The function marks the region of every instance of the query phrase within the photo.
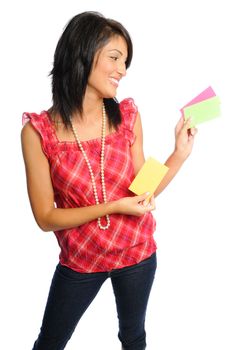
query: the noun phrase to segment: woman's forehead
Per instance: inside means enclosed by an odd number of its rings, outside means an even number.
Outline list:
[[[127,55],[127,45],[126,40],[122,37],[118,35],[116,36],[111,37],[104,47],[103,46],[102,51],[113,51],[113,50],[117,51],[123,55]]]

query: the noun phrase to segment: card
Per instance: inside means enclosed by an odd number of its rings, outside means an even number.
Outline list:
[[[191,127],[197,126],[195,125],[208,121],[217,117],[220,116],[220,100],[218,96],[214,96],[203,101],[183,108],[183,111],[184,115],[186,121],[190,116],[192,120]]]
[[[182,107],[181,111],[183,114],[183,109],[188,106],[201,102],[205,100],[213,97],[217,95],[216,94],[210,85],[208,88],[207,88],[194,98],[183,107]]]
[[[140,195],[146,192],[150,192],[148,199],[151,197],[163,178],[167,172],[169,168],[163,164],[151,157],[149,157],[140,170],[131,184],[129,188],[131,191],[138,195]]]

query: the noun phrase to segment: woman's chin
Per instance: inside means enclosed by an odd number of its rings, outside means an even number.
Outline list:
[[[104,96],[104,98],[115,98],[117,94],[117,93],[116,89],[113,93],[113,91],[111,92],[107,92]]]

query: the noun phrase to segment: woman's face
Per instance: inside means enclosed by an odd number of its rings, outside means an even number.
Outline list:
[[[87,91],[95,94],[101,98],[112,98],[116,96],[117,88],[119,86],[119,82],[122,77],[126,75],[127,46],[126,41],[120,36],[113,36],[109,41],[95,56],[92,70],[89,77],[87,87]]]

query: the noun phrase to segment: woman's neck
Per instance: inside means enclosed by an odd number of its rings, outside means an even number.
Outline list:
[[[96,122],[96,119],[101,119],[102,117],[102,111],[103,99],[96,96],[92,96],[89,94],[85,94],[85,96],[83,100],[83,111],[81,117],[78,114],[78,119],[81,123],[85,123],[88,124],[92,122]],[[74,113],[73,118],[75,118],[75,114]]]

